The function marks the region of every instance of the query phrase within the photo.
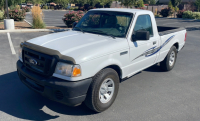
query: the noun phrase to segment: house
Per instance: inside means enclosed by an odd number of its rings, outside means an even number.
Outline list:
[[[196,9],[196,8],[193,3],[196,1],[194,0],[182,0],[180,5],[178,6],[179,8],[179,10],[184,10],[182,9],[187,10],[195,11]],[[159,0],[160,5],[161,4],[168,5],[168,4],[170,0]]]
[[[170,0],[159,0],[159,3],[164,4],[168,4]],[[182,3],[195,2],[195,0],[182,0],[182,2],[180,3]]]

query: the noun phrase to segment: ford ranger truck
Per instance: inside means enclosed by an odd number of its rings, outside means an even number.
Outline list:
[[[73,23],[73,29],[69,31],[51,34],[32,39],[22,43],[19,56],[19,60],[17,63],[17,69],[20,80],[29,88],[52,100],[71,106],[78,106],[84,102],[88,107],[96,112],[101,112],[106,110],[112,105],[116,98],[118,93],[120,81],[129,77],[151,66],[159,63],[161,68],[166,71],[172,70],[176,62],[178,52],[184,47],[186,39],[186,31],[184,28],[172,27],[157,26],[154,15],[151,11],[132,9],[95,9],[88,11],[78,23]]]

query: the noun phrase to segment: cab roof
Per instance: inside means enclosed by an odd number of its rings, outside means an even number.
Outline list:
[[[98,9],[92,9],[89,11],[110,11],[123,12],[134,13],[135,14],[137,12],[143,12],[141,13],[145,12],[143,13],[148,13],[152,11],[138,9],[134,9],[124,8],[100,8]]]

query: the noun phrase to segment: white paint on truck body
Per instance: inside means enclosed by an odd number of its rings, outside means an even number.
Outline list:
[[[162,61],[166,56],[171,47],[176,43],[180,44],[179,45],[179,51],[184,45],[186,43],[184,42],[186,30],[179,31],[174,33],[167,34],[162,36],[159,35],[154,15],[151,11],[144,10],[130,9],[94,9],[90,11],[109,11],[126,12],[133,13],[133,18],[130,26],[126,38],[114,38],[107,36],[89,33],[83,33],[80,31],[70,31],[58,33],[47,35],[30,40],[27,42],[34,44],[55,50],[59,51],[61,54],[72,57],[75,61],[75,62],[81,66],[81,70],[82,74],[80,77],[68,77],[55,74],[53,76],[70,81],[76,81],[92,77],[101,70],[106,67],[111,65],[115,65],[119,67],[121,71],[120,78],[130,77],[130,76],[155,64]],[[152,23],[153,29],[153,34],[148,41],[140,41],[132,42],[131,38],[136,21],[139,15],[146,15],[150,15]],[[137,58],[140,55],[151,48],[156,47],[160,47],[171,37],[173,38],[156,53],[148,57],[144,56]],[[127,52],[127,54],[120,55],[123,52]],[[153,45],[154,41],[157,43]]]

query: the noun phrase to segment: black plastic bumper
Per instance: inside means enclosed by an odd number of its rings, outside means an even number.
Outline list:
[[[50,99],[67,105],[74,106],[81,104],[85,99],[87,92],[91,82],[92,82],[92,78],[87,79],[79,81],[73,82],[60,79],[53,77],[49,77],[51,78],[44,77],[29,70],[25,67],[21,61],[18,61],[17,64],[17,70],[21,81],[28,87],[33,90]]]

